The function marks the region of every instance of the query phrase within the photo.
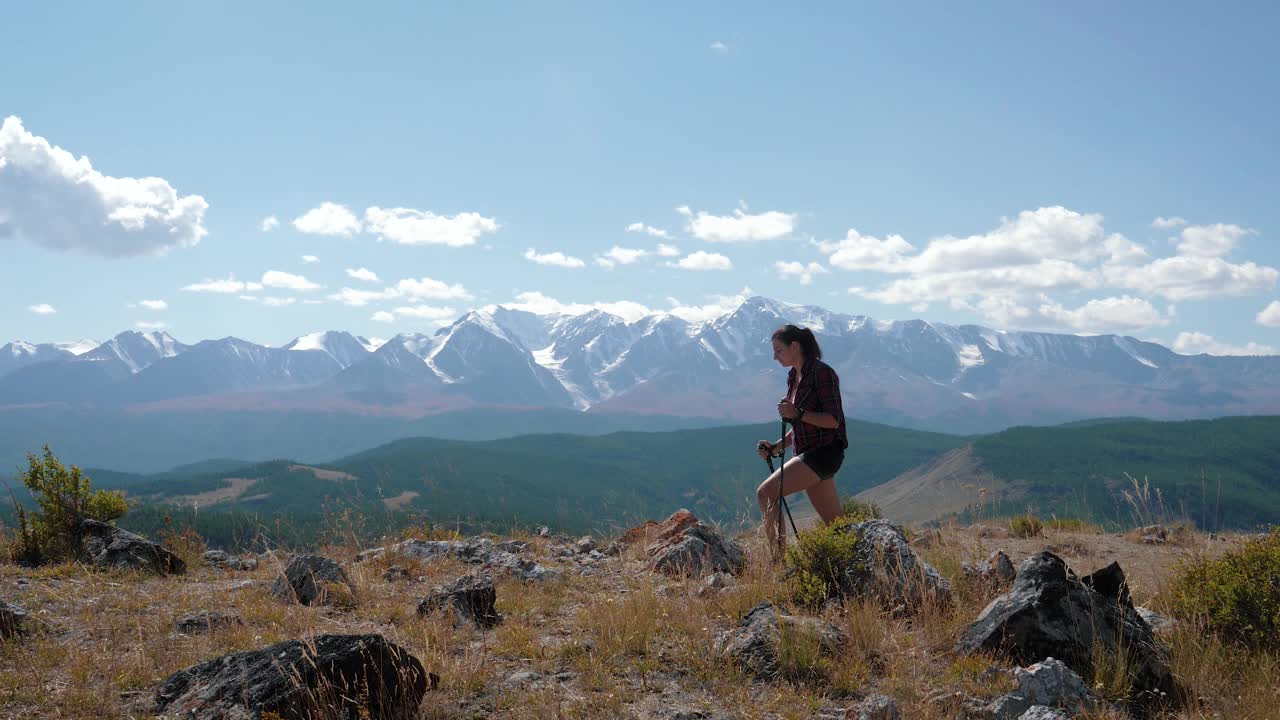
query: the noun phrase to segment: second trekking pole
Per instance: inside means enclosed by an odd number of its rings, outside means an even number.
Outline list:
[[[782,524],[782,515],[785,509],[788,520],[798,540],[798,531],[785,499],[784,492],[785,458],[787,422],[784,418],[781,422],[781,438],[779,454],[780,464],[778,469],[779,475],[778,513],[776,526],[780,553],[785,549],[785,531]],[[766,457],[766,461],[772,474],[774,470],[772,451]]]

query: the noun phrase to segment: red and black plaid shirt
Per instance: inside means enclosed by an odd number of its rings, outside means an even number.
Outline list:
[[[836,429],[821,428],[803,421],[792,423],[794,451],[798,454],[838,442],[843,449],[848,447],[845,421],[840,392],[838,375],[830,366],[818,359],[808,359],[800,374],[799,387],[795,392],[795,405],[809,413],[814,412],[832,415],[840,422]],[[791,397],[796,383],[797,372],[793,367],[788,373],[788,397]]]

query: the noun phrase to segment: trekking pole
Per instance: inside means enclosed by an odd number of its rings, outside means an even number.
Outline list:
[[[782,431],[783,445],[778,455],[780,459],[779,474],[779,497],[777,525],[780,550],[785,547],[785,534],[782,523],[782,516],[784,509],[797,540],[798,538],[798,531],[785,499],[783,488],[785,461],[785,448],[786,422],[785,419],[782,423]],[[765,459],[772,475],[775,469],[773,462],[773,455],[771,451]]]

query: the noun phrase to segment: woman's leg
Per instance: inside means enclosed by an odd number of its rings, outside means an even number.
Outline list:
[[[828,524],[842,515],[841,505],[835,485],[835,479],[833,477],[822,481],[807,489],[807,494],[811,503],[825,524]]]
[[[799,458],[793,457],[785,463],[784,471],[776,471],[757,487],[757,498],[763,515],[765,536],[771,553],[775,553],[778,546],[778,485],[781,478],[785,476],[784,496],[812,488],[821,482],[820,478],[806,465]]]

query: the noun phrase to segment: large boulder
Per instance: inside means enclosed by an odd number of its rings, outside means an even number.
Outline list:
[[[841,630],[820,618],[788,615],[780,611],[769,601],[764,601],[747,612],[737,628],[722,635],[718,641],[720,653],[761,680],[777,678],[783,670],[780,663],[782,642],[816,642],[820,652],[833,656],[837,655],[845,639]]]
[[[688,510],[681,509],[669,517],[649,534],[650,541],[646,548],[653,569],[671,575],[701,575],[707,572],[725,572],[736,575],[746,565],[741,545],[701,521]]]
[[[296,601],[304,605],[323,604],[334,604],[354,597],[355,590],[348,576],[341,566],[331,559],[316,555],[300,555],[294,557],[289,563],[283,575],[279,576],[273,584],[271,592],[277,598]]]
[[[1184,696],[1168,666],[1166,650],[1156,642],[1152,630],[1131,604],[1122,570],[1115,563],[1092,575],[1079,580],[1062,559],[1046,550],[1023,561],[1011,591],[995,599],[963,633],[956,649],[964,653],[991,652],[1005,653],[1021,665],[1029,665],[1051,657],[1060,659],[1072,670],[1087,678],[1093,676],[1095,658],[1102,652],[1124,661],[1133,675],[1132,693],[1129,700],[1130,707],[1142,714],[1164,705],[1180,705]]]
[[[379,635],[320,635],[310,642],[290,640],[259,649],[228,654],[181,670],[169,676],[156,688],[154,711],[163,717],[208,720],[257,720],[268,716],[282,720],[312,720],[316,718],[374,718],[381,720],[415,717],[423,696],[435,680],[411,654]]]
[[[926,603],[944,604],[950,601],[950,584],[938,571],[919,557],[909,543],[901,527],[883,519],[875,519],[860,523],[835,526],[836,531],[855,533],[858,539],[852,560],[837,571],[840,581],[838,590],[846,596],[863,597],[877,597],[894,609],[914,609]]]
[[[418,604],[417,612],[421,615],[427,615],[441,610],[452,612],[456,625],[469,621],[482,628],[490,628],[501,622],[502,618],[495,608],[496,592],[493,579],[486,574],[462,576],[449,583],[439,586]]]
[[[186,572],[185,563],[175,555],[157,544],[135,534],[96,520],[84,519],[80,526],[83,537],[83,559],[89,564],[102,568],[130,569],[159,574],[180,574]]]

